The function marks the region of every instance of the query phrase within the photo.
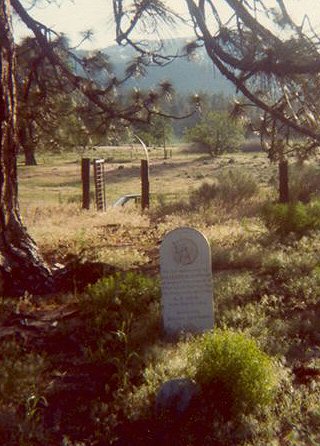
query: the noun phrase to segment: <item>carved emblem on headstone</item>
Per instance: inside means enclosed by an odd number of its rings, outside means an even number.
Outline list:
[[[176,263],[182,265],[189,265],[193,263],[197,259],[198,255],[198,249],[196,244],[191,239],[187,238],[182,238],[179,240],[172,242],[173,248],[173,257]]]

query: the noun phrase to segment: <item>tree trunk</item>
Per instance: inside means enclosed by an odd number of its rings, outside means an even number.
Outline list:
[[[52,277],[50,271],[39,254],[35,244],[28,234],[21,220],[18,203],[17,150],[16,96],[14,74],[15,68],[14,45],[11,26],[10,0],[0,0],[0,114],[0,295],[10,295],[19,296],[26,291],[36,294],[41,294],[50,290],[52,286]]]
[[[286,160],[280,160],[279,163],[279,202],[282,203],[288,203],[289,201],[289,186],[288,165],[288,161]]]
[[[25,165],[28,166],[36,166],[37,164],[35,156],[35,151],[31,141],[32,141],[32,131],[29,127],[28,132],[28,136],[27,134],[27,130],[25,125],[20,125],[19,132],[18,131],[19,137],[20,148],[23,150],[25,159]]]
[[[36,166],[37,164],[34,151],[32,147],[25,145],[23,147],[25,158],[25,165],[28,166]]]

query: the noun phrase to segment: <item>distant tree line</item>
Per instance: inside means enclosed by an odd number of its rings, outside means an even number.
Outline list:
[[[18,133],[20,150],[24,155],[26,165],[36,165],[36,154],[45,152],[54,153],[73,150],[80,152],[94,145],[117,145],[132,142],[133,134],[137,134],[149,146],[156,146],[165,147],[172,142],[186,139],[193,142],[192,129],[200,124],[209,113],[222,113],[220,122],[227,119],[226,112],[230,106],[230,99],[221,94],[211,94],[200,92],[193,97],[174,93],[172,88],[170,92],[170,97],[164,98],[157,98],[157,107],[160,115],[155,114],[148,122],[125,123],[115,121],[111,123],[104,121],[96,107],[75,90],[66,95],[64,86],[60,85],[62,81],[57,77],[51,64],[44,58],[34,38],[26,38],[17,48],[18,72],[18,79],[17,83],[19,112],[20,116]],[[103,65],[108,63],[106,56],[100,54],[99,58],[87,59],[86,69],[98,75]],[[133,95],[135,101],[143,101],[150,92],[136,91],[123,93],[129,103]],[[65,37],[55,40],[55,45],[61,48],[61,54],[67,45]],[[184,119],[173,119],[165,116],[189,116]],[[219,145],[225,149],[232,149],[228,145],[229,139],[227,144]],[[65,62],[72,66],[72,62],[65,57]],[[204,148],[211,151],[204,143]]]

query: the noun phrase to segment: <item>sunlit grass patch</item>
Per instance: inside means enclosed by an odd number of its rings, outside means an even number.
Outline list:
[[[77,256],[83,259],[100,261],[121,266],[125,268],[142,263],[147,259],[144,254],[132,246],[128,246],[128,240],[120,238],[126,228],[129,235],[136,228],[149,228],[149,221],[147,216],[133,210],[118,208],[112,208],[104,213],[93,211],[82,211],[76,203],[68,204],[52,206],[31,206],[23,211],[23,219],[31,235],[37,242],[43,252],[55,252],[60,259],[68,254]],[[118,243],[115,243],[115,238],[118,238]],[[130,244],[133,241],[129,239]]]

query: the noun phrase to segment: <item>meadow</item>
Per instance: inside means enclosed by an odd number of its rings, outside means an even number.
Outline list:
[[[124,207],[113,207],[112,203],[121,195],[140,192],[140,152],[137,146],[122,148],[101,147],[84,155],[107,160],[106,175],[107,211],[98,213],[93,207],[88,211],[81,210],[81,174],[80,155],[73,154],[38,157],[39,165],[30,167],[19,165],[19,191],[23,220],[50,266],[70,265],[73,280],[66,289],[46,297],[27,295],[1,301],[0,352],[0,443],[8,445],[59,445],[68,446],[173,444],[178,445],[251,446],[255,445],[294,446],[320,445],[320,256],[319,170],[317,158],[296,167],[293,158],[290,165],[291,189],[295,202],[286,207],[277,207],[277,166],[270,163],[264,152],[226,154],[214,159],[179,146],[172,147],[172,157],[164,159],[163,149],[150,149],[150,173],[151,207],[143,213],[133,203]],[[215,326],[214,332],[200,337],[188,335],[173,341],[165,338],[162,334],[159,275],[159,246],[166,232],[180,226],[190,226],[202,231],[209,241],[213,259]],[[201,386],[201,394],[182,416],[174,416],[170,410],[159,413],[153,407],[160,384],[175,377],[189,377]],[[227,407],[220,403],[224,399],[228,401]]]

